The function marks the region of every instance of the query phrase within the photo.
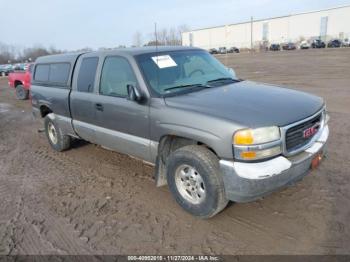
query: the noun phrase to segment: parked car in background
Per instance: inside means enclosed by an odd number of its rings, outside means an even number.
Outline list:
[[[14,65],[13,66],[13,71],[25,71],[26,67],[27,64],[25,63],[18,63]]]
[[[318,49],[321,48],[325,48],[326,46],[325,42],[321,41],[323,40],[318,39],[314,39],[311,44],[311,47],[314,48]]]
[[[45,132],[49,143],[53,150],[62,151],[69,149],[73,138],[82,139],[143,160],[155,165],[156,186],[168,186],[177,203],[188,212],[200,218],[210,218],[225,208],[229,200],[237,202],[251,202],[300,180],[309,173],[310,167],[317,167],[324,155],[329,132],[324,100],[320,97],[294,90],[240,79],[206,51],[190,47],[153,47],[55,55],[38,58],[35,63],[31,90],[33,114],[44,121]]]
[[[15,88],[16,97],[20,100],[24,100],[28,99],[29,95],[29,91],[31,84],[31,74],[33,66],[33,64],[28,64],[30,65],[26,66],[23,64],[21,66],[16,68],[26,68],[26,70],[18,70],[9,74],[8,77],[8,83],[10,87]]]
[[[344,47],[350,47],[350,39],[349,38],[345,38],[347,39],[344,39],[343,44]]]
[[[226,54],[227,52],[227,51],[226,47],[219,47],[218,51],[220,55],[221,54]]]
[[[13,72],[13,66],[10,64],[3,64],[5,65],[0,65],[0,76],[9,76],[7,75],[11,72]]]
[[[227,52],[228,53],[240,53],[240,50],[239,49],[235,47],[232,47],[228,49]]]
[[[280,51],[281,49],[281,48],[280,44],[271,44],[269,48],[270,51]]]
[[[342,46],[342,41],[338,39],[334,39],[330,41],[329,41],[327,45],[328,48],[338,48]]]
[[[288,43],[286,43],[282,45],[282,49],[285,50],[294,50],[296,49],[296,45],[294,43],[290,42]]]
[[[5,76],[6,74],[5,65],[0,65],[0,76]]]
[[[209,50],[209,53],[212,54],[218,54],[219,53],[217,49],[215,48],[213,48]]]
[[[311,47],[309,43],[307,41],[303,41],[301,42],[299,47],[301,48],[299,49],[309,49]]]

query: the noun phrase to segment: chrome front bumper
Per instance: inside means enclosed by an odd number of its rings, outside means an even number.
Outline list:
[[[234,162],[232,161],[220,160],[220,166],[223,176],[225,191],[227,199],[237,202],[250,202],[267,195],[279,189],[289,185],[301,179],[308,174],[313,159],[318,155],[324,155],[326,151],[326,144],[328,139],[329,131],[328,125],[324,126],[321,134],[317,139],[310,147],[296,155],[290,157],[280,156],[263,162],[253,163]]]

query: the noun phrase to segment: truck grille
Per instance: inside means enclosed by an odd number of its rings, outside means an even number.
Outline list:
[[[321,113],[310,120],[309,120],[297,125],[290,128],[286,131],[286,148],[288,152],[296,150],[304,146],[311,141],[315,134],[312,135],[306,138],[304,136],[304,131],[314,126],[318,123],[321,124],[322,114],[323,113]]]

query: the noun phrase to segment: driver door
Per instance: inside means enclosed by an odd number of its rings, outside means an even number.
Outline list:
[[[98,125],[96,129],[96,139],[99,144],[116,151],[137,157],[149,161],[150,157],[149,149],[150,145],[149,120],[149,108],[147,104],[141,104],[127,99],[127,85],[132,85],[136,87],[138,84],[133,70],[127,58],[120,56],[108,56],[104,59],[99,86],[99,95],[96,96],[95,107],[96,118]]]

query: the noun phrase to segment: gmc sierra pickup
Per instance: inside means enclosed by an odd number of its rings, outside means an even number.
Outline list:
[[[190,47],[149,47],[84,53],[64,54],[38,58],[35,64],[31,90],[34,115],[43,118],[48,141],[54,150],[61,151],[69,149],[72,139],[83,139],[102,146],[155,164],[156,186],[168,185],[178,204],[193,215],[208,219],[224,209],[229,200],[237,202],[253,201],[299,180],[307,174],[311,167],[316,167],[324,155],[329,132],[324,100],[314,95],[275,86],[237,79],[233,70],[228,69],[206,51]]]

